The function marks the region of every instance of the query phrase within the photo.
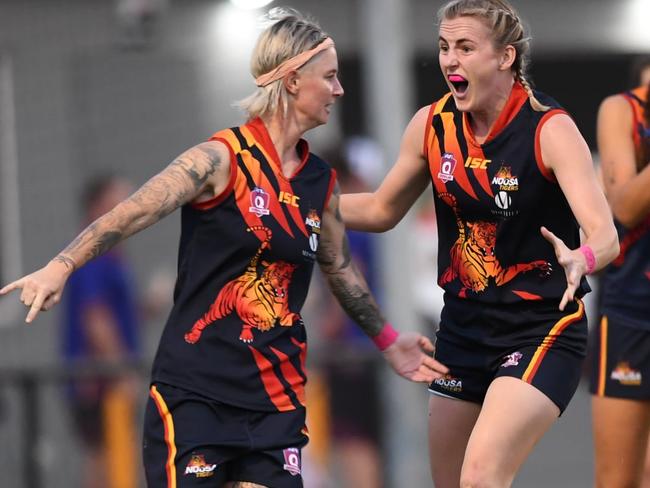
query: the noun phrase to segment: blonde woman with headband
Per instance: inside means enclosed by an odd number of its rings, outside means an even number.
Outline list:
[[[164,330],[154,363],[144,429],[144,462],[148,486],[157,488],[206,486],[295,488],[302,486],[300,453],[309,436],[305,426],[306,332],[300,313],[308,289],[313,266],[317,262],[342,306],[379,348],[396,373],[413,381],[432,382],[448,371],[431,357],[432,343],[418,333],[397,333],[386,321],[351,259],[339,210],[339,193],[335,174],[328,164],[310,152],[303,133],[328,121],[332,105],[342,95],[335,44],[316,24],[294,11],[276,10],[270,12],[271,25],[261,34],[253,54],[252,69],[258,89],[241,104],[249,115],[246,124],[217,132],[211,139],[187,150],[133,194],[84,230],[75,240],[43,268],[2,288],[1,295],[20,288],[20,299],[28,309],[27,322],[57,303],[70,273],[123,239],[149,226],[181,206],[181,234],[174,305]]]
[[[566,408],[578,385],[587,343],[587,327],[582,296],[590,290],[584,276],[606,266],[618,253],[617,236],[606,201],[596,179],[588,147],[572,119],[551,97],[532,90],[525,73],[530,42],[517,12],[504,0],[453,0],[439,10],[439,65],[451,92],[416,113],[406,129],[396,163],[376,192],[341,196],[341,215],[350,228],[377,232],[392,229],[430,183],[433,187],[438,227],[438,283],[444,290],[445,303],[437,336],[435,357],[451,369],[447,375],[430,383],[429,440],[432,475],[436,488],[508,487],[537,442]],[[580,243],[579,228],[585,232],[586,240]]]

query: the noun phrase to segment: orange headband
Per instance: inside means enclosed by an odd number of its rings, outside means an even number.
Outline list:
[[[257,87],[263,87],[275,81],[284,77],[290,71],[298,69],[308,62],[312,58],[317,54],[324,50],[334,46],[334,42],[331,38],[327,37],[319,44],[310,50],[302,52],[295,56],[283,62],[278,66],[269,72],[261,75],[255,79]]]

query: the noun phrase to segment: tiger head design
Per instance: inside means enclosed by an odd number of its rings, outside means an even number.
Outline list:
[[[483,256],[484,262],[494,261],[496,259],[494,253],[496,240],[497,224],[493,222],[477,221],[479,222],[468,222],[466,223],[469,230],[469,237],[470,245],[479,253]]]
[[[261,282],[267,287],[274,297],[284,300],[288,295],[288,290],[294,270],[296,269],[297,265],[280,261],[271,263],[263,262],[262,263],[265,267],[261,277]]]
[[[225,284],[206,313],[196,321],[192,328],[185,336],[186,343],[194,344],[199,340],[205,328],[212,323],[230,314],[235,311],[242,322],[242,329],[239,339],[249,344],[254,339],[252,327],[262,331],[267,331],[278,325],[288,327],[301,321],[300,314],[289,311],[289,289],[292,277],[297,265],[282,261],[266,262],[259,259],[263,251],[269,248],[272,231],[265,227],[251,227],[252,231],[259,230],[264,232],[266,236],[243,274]]]
[[[497,238],[498,224],[492,221],[466,221],[461,218],[456,198],[453,194],[442,192],[439,196],[441,200],[451,207],[457,222],[458,237],[451,249],[450,254],[451,262],[448,268],[440,275],[439,284],[442,286],[456,279],[460,279],[461,285],[459,296],[466,297],[468,291],[479,293],[485,291],[490,285],[490,279],[497,286],[501,286],[510,281],[521,273],[537,269],[542,277],[548,276],[552,270],[551,264],[543,260],[539,260],[507,266],[502,266],[497,257],[495,251]],[[502,174],[509,173],[509,168],[505,168]]]

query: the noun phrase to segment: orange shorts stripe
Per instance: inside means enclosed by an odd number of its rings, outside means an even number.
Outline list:
[[[607,357],[607,348],[608,326],[608,320],[606,316],[603,316],[601,321],[600,340],[600,349],[599,364],[598,381],[597,396],[604,396],[606,375]]]
[[[580,300],[578,300],[578,310],[574,313],[564,317],[557,322],[552,328],[542,342],[537,348],[532,359],[522,377],[522,380],[528,383],[531,383],[548,350],[551,348],[556,339],[562,332],[567,327],[572,323],[582,318],[584,314],[584,303]]]
[[[172,416],[168,409],[167,405],[155,386],[152,386],[150,390],[150,395],[156,406],[163,422],[165,434],[165,439],[168,449],[168,455],[166,463],[167,481],[167,488],[176,488],[176,473],[175,460],[176,452],[174,426]]]

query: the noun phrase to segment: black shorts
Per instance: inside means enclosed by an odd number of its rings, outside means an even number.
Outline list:
[[[482,404],[489,386],[494,379],[501,376],[509,376],[518,378],[536,387],[554,402],[563,413],[576,390],[580,380],[582,364],[586,354],[588,330],[583,301],[579,300],[569,303],[563,311],[559,311],[556,303],[533,302],[511,305],[489,306],[454,297],[445,297],[445,306],[442,312],[440,329],[437,334],[435,358],[450,368],[448,376],[430,383],[429,389],[432,393]]]
[[[255,412],[223,404],[191,392],[164,384],[156,384],[151,387],[145,417],[143,457],[148,488],[189,487],[219,487],[227,481],[247,481],[273,488],[302,488],[301,463],[301,449],[308,441],[305,424],[305,409],[299,409],[287,412]]]
[[[626,326],[623,322],[603,316],[594,330],[593,339],[590,391],[593,395],[639,400],[650,400],[650,335],[650,331]]]

